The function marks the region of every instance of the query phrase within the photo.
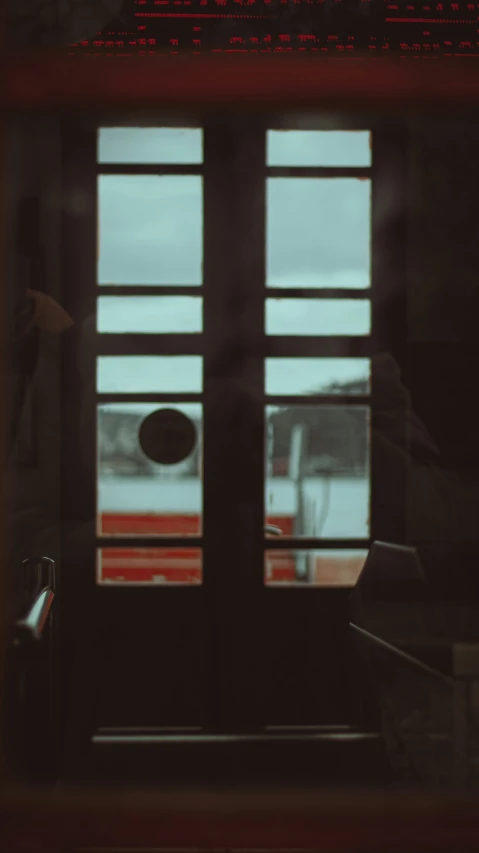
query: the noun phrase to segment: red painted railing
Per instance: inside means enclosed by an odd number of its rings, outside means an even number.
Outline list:
[[[109,583],[176,583],[199,584],[202,579],[202,551],[197,548],[170,548],[166,539],[164,546],[143,548],[140,540],[137,548],[110,548],[101,550],[98,565],[98,581]],[[201,534],[201,518],[196,514],[175,515],[135,514],[105,513],[100,517],[100,534],[111,536],[197,536]],[[269,582],[293,582],[295,578],[295,567],[294,556],[288,551],[277,551],[269,557],[267,578]],[[267,523],[280,527],[285,535],[291,535],[293,528],[293,518],[270,517]]]
[[[200,584],[202,579],[202,550],[195,547],[168,547],[168,536],[197,536],[201,534],[201,518],[197,515],[166,515],[142,514],[134,515],[106,513],[100,517],[100,534],[112,536],[139,536],[138,547],[121,548],[121,539],[115,548],[102,549],[99,554],[98,569],[98,582],[103,583],[151,583]],[[328,586],[335,585],[354,586],[365,558],[354,554],[350,556],[315,553],[309,556],[309,581],[314,584]],[[297,579],[295,553],[287,549],[274,549],[275,537],[271,537],[271,550],[267,551],[265,578],[267,583],[293,583]],[[267,523],[280,528],[287,537],[293,534],[293,518],[272,516],[267,519]],[[165,536],[165,543],[156,547],[141,547],[141,536]]]

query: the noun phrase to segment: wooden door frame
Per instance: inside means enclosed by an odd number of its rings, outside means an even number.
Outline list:
[[[265,277],[265,208],[258,200],[258,186],[266,186],[265,136],[267,127],[297,127],[295,112],[239,113],[233,118],[213,111],[151,111],[127,116],[98,111],[86,117],[65,120],[64,140],[66,193],[73,160],[75,174],[80,168],[89,193],[96,197],[96,152],[94,148],[94,128],[99,125],[205,126],[204,197],[204,286],[194,289],[208,301],[203,336],[205,395],[223,374],[222,353],[229,344],[250,356],[242,366],[244,382],[253,392],[247,417],[250,427],[264,432],[263,359],[269,354],[284,352],[280,341],[264,337]],[[211,713],[208,729],[216,731],[249,731],[259,724],[252,716],[248,691],[236,690],[219,693],[218,684],[228,685],[232,662],[227,650],[236,647],[235,661],[239,659],[238,648],[244,656],[246,681],[256,694],[262,678],[261,669],[257,664],[259,627],[264,608],[273,591],[264,587],[262,562],[265,543],[263,532],[263,444],[259,434],[239,465],[237,455],[248,431],[237,421],[232,424],[205,407],[204,543],[207,564],[220,566],[224,553],[231,553],[234,570],[215,577],[206,569],[203,586],[213,620],[209,692]],[[96,239],[95,216],[85,217],[80,229],[76,213],[66,210],[62,255],[70,300],[65,306],[72,316],[84,315],[94,309],[95,287],[82,288],[84,280],[96,281],[95,258],[80,249],[85,240],[90,246]],[[215,458],[218,452],[229,461],[228,470],[238,469],[249,495],[254,489],[256,506],[247,529],[236,529],[234,519],[238,517],[240,492],[235,490],[232,503],[223,499],[231,476],[218,477],[206,460]],[[326,340],[297,339],[287,344],[297,354],[326,354],[331,346]],[[229,644],[219,640],[232,630],[232,613],[241,605],[248,630]],[[71,493],[71,453],[65,443],[63,452],[64,494]],[[306,595],[344,602],[348,591],[311,589]],[[371,126],[368,114],[343,119],[340,127],[354,129]],[[71,387],[72,352],[64,352],[64,391]],[[393,121],[377,132],[380,139],[391,137],[398,125]],[[282,590],[276,593],[295,602],[306,591]],[[329,117],[312,115],[308,126],[322,128]],[[217,316],[230,317],[230,327],[217,323]],[[90,492],[86,502],[94,508],[96,496]],[[230,601],[229,609],[222,613],[219,601]],[[373,167],[373,195],[378,171],[375,160]],[[191,346],[191,336],[182,336],[182,346]],[[116,343],[114,350],[107,341],[105,352],[121,352]],[[350,342],[359,351],[366,351],[362,342]],[[90,371],[94,372],[94,353],[90,353]],[[244,558],[244,542],[248,542],[248,562]],[[233,219],[223,216],[230,204]],[[172,544],[185,545],[189,540],[180,538]],[[110,588],[101,592],[104,599],[111,594]],[[378,284],[374,279],[373,256],[373,295]],[[256,590],[252,612],[251,591]],[[82,259],[72,265],[71,256]],[[179,599],[188,591],[178,590]],[[321,539],[315,545],[325,548]],[[288,541],[279,547],[292,547]],[[246,579],[245,564],[250,569]]]

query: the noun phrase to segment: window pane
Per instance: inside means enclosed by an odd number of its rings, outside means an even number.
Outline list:
[[[202,299],[194,297],[143,297],[103,296],[98,299],[97,329],[101,333],[200,333],[202,329]]]
[[[200,584],[202,580],[202,553],[200,549],[186,548],[111,548],[97,551],[97,584]]]
[[[371,306],[369,300],[357,299],[352,300],[344,299],[339,300],[319,299],[285,299],[266,299],[266,333],[272,335],[325,336],[343,335],[350,336],[368,335],[371,331]]]
[[[299,178],[272,178],[267,181],[267,285],[276,287],[365,288],[370,286],[370,239],[371,183],[366,179],[337,178],[333,179]]]
[[[267,414],[265,508],[266,522],[279,528],[285,536],[301,536],[336,539],[369,538],[370,475],[369,470],[369,408],[360,406],[306,406],[268,407]]]
[[[195,424],[197,439],[193,452],[183,461],[174,465],[160,465],[150,460],[140,447],[139,432],[142,422],[151,412],[172,406],[131,404],[106,404],[98,407],[97,430],[98,462],[98,535],[127,536],[200,535],[202,523],[201,442],[202,426],[202,407],[198,404],[175,405],[174,408],[185,414]]]
[[[265,365],[265,378],[266,394],[272,395],[327,394],[367,394],[370,390],[370,360],[366,358],[268,358]]]
[[[201,163],[203,159],[203,133],[201,129],[178,128],[144,128],[120,127],[118,128],[100,128],[98,135],[98,162],[103,163],[147,163],[184,164]]]
[[[202,358],[198,356],[102,356],[97,359],[97,392],[102,393],[179,393],[184,392],[193,393],[202,391]]]
[[[141,284],[200,285],[202,281],[202,178],[197,176],[100,175],[98,181],[99,217],[99,249],[98,282],[102,284]]]
[[[362,569],[367,556],[367,550],[356,551],[340,550],[316,551],[286,550],[266,551],[265,558],[265,581],[266,585],[275,584],[308,584],[314,586],[354,586]]]
[[[267,134],[267,166],[287,166],[358,167],[371,165],[371,134],[367,131],[315,131],[293,130],[269,130]]]

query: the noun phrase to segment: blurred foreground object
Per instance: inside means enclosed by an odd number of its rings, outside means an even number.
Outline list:
[[[28,294],[33,300],[34,311],[32,319],[32,325],[37,327],[51,335],[59,335],[74,325],[74,322],[70,316],[53,298],[46,294],[35,290],[27,290]]]
[[[123,0],[9,0],[7,11],[7,27],[10,41],[16,47],[63,46],[93,37],[117,15],[123,4]]]

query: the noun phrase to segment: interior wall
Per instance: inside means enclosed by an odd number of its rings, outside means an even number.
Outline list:
[[[410,538],[422,536],[426,545],[441,541],[441,548],[434,551],[434,567],[441,565],[447,578],[463,569],[470,581],[476,584],[479,549],[479,434],[475,391],[479,375],[479,163],[478,159],[479,125],[471,121],[418,121],[411,122],[409,148],[409,211],[407,275],[409,383],[414,409],[433,437],[441,453],[440,466],[446,471],[440,476],[431,470],[423,470],[411,487],[410,500],[414,503],[432,501],[428,513],[435,518],[429,528],[414,531],[414,518],[410,525]]]
[[[18,313],[20,301],[25,297],[27,288],[44,291],[61,305],[60,247],[61,243],[61,146],[60,127],[58,118],[30,115],[9,120],[6,137],[7,182],[4,195],[6,229],[5,233],[8,294],[7,338],[10,342],[9,358],[13,350],[13,340],[18,341]],[[50,556],[60,563],[60,536],[59,523],[61,499],[60,488],[61,411],[60,406],[60,338],[44,329],[38,332],[38,351],[34,356],[34,371],[26,380],[21,411],[15,433],[16,439],[9,452],[8,468],[9,524],[9,559],[11,570],[17,578],[22,559],[36,555]],[[44,266],[42,271],[41,248],[32,261],[28,259],[29,248],[35,241],[24,223],[19,222],[19,205],[26,197],[37,197],[39,201],[39,242],[44,254]],[[9,381],[12,392],[18,389],[20,381],[18,363],[11,359]],[[10,420],[14,414],[13,398],[10,394]]]
[[[479,165],[478,157],[479,126],[473,123],[437,121],[428,125],[416,123],[410,130],[410,208],[408,284],[409,298],[409,335],[412,365],[413,393],[418,406],[431,423],[444,454],[453,462],[479,463],[479,436],[474,415],[473,389],[478,376],[479,358]]]

